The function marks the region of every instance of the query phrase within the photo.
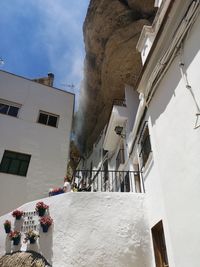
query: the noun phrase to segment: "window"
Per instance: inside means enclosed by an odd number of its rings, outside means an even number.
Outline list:
[[[55,127],[57,127],[58,123],[58,120],[59,116],[57,115],[51,114],[46,112],[40,111],[39,115],[38,122],[39,123],[50,126]]]
[[[149,157],[150,152],[152,151],[151,148],[150,137],[148,128],[147,123],[148,122],[146,122],[143,127],[143,129],[140,136],[139,141],[141,149],[139,156],[142,158],[142,166],[146,166],[145,165]]]
[[[168,262],[167,251],[165,242],[165,238],[164,234],[163,225],[162,221],[161,221],[155,225],[152,229],[152,234],[154,251],[156,266],[157,267],[167,267],[169,266]]]
[[[116,170],[119,168],[120,164],[124,164],[125,163],[124,148],[124,144],[122,143],[121,142],[120,147],[118,154],[116,158]]]
[[[19,104],[13,103],[5,100],[1,100],[0,98],[0,113],[3,114],[9,115],[15,117],[19,116],[18,115],[18,112],[21,106]]]
[[[0,166],[0,172],[8,173],[10,174],[14,174],[22,176],[26,176],[28,169],[29,164],[31,156],[31,155],[24,154],[16,152],[5,150],[4,153]]]

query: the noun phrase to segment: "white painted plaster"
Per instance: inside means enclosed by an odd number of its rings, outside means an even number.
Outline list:
[[[126,138],[127,138],[133,127],[135,120],[135,119],[139,104],[139,96],[138,92],[133,89],[133,87],[126,85],[125,88],[125,97],[127,109],[128,118],[127,125],[126,134]]]
[[[154,6],[156,7],[160,7],[163,1],[164,0],[155,0]]]
[[[200,136],[199,128],[194,129],[196,120],[196,114],[200,105],[199,80],[199,71],[200,55],[199,51],[200,33],[199,27],[200,19],[199,17],[184,42],[183,55],[179,54],[172,63],[158,87],[148,109],[147,117],[144,119],[149,121],[149,128],[151,140],[153,161],[150,168],[144,171],[144,176],[150,223],[151,228],[161,219],[163,220],[169,263],[169,267],[186,267],[190,266],[199,267],[199,251],[200,233],[199,226],[200,216],[198,211],[200,198],[199,196],[200,188],[200,184],[199,180],[200,174],[199,164],[200,156],[199,152],[200,150],[199,140]],[[179,62],[185,63],[183,67],[188,81],[182,77]],[[186,88],[187,82],[191,87],[191,89]]]
[[[66,167],[69,150],[69,144],[73,109],[74,95],[54,88],[50,87],[4,72],[0,71],[0,98],[21,104],[22,106],[20,110],[18,118],[0,114],[0,162],[5,150],[9,150],[23,153],[31,155],[30,165],[28,170],[27,177],[18,176],[4,173],[0,173],[0,214],[5,213],[18,206],[28,201],[47,196],[49,188],[63,185],[63,178],[66,172]],[[39,111],[40,110],[59,115],[58,128],[48,126],[37,123]],[[7,201],[8,195],[13,197]]]
[[[28,249],[35,250],[40,253],[55,267],[67,266],[80,267],[93,266],[98,267],[102,266],[111,267],[129,267],[133,266],[142,267],[152,267],[151,263],[150,240],[145,204],[144,195],[140,194],[120,193],[85,193],[68,193],[49,198],[43,199],[44,202],[49,205],[49,211],[51,216],[54,220],[54,224],[49,230],[47,234],[40,233],[41,236],[36,245],[29,245]],[[7,245],[7,252],[13,249],[6,237],[2,225],[5,219],[11,219],[13,225],[13,220],[10,214],[0,217],[0,255],[5,254],[5,241]],[[25,211],[33,210],[35,206],[35,202],[31,202],[19,208]],[[26,250],[26,245],[23,245],[22,250]],[[20,245],[19,247],[15,249],[20,249]]]

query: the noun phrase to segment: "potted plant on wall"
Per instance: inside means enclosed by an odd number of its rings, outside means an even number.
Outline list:
[[[11,231],[9,235],[10,239],[13,241],[13,245],[18,245],[20,241],[21,237],[21,233],[18,231]]]
[[[16,210],[12,212],[12,216],[16,218],[16,220],[20,220],[23,215],[23,211],[17,210]]]
[[[40,221],[41,226],[43,230],[43,232],[48,232],[48,228],[52,225],[53,221],[53,219],[49,216],[45,216],[41,218]]]
[[[24,241],[25,243],[29,241],[31,243],[29,244],[34,244],[38,238],[39,237],[39,233],[36,231],[31,229],[25,233],[25,240]]]
[[[40,217],[44,216],[44,215],[46,211],[49,207],[48,205],[44,204],[44,202],[39,202],[36,204],[36,208],[35,209],[38,214]]]
[[[11,222],[7,220],[4,222],[4,228],[6,233],[10,233],[11,229]]]
[[[49,192],[49,196],[53,196],[64,193],[63,188],[59,187],[60,188],[55,188],[50,190]]]

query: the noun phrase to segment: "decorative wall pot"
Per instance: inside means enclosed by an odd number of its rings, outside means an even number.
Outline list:
[[[18,245],[20,241],[20,237],[16,237],[18,238],[13,239],[13,245]]]
[[[20,215],[18,216],[16,216],[16,220],[20,220],[22,216]]]
[[[35,238],[31,238],[29,239],[30,243],[31,244],[35,244],[36,241]]]
[[[38,211],[38,215],[41,217],[44,216],[46,210],[44,209],[39,209]]]
[[[41,225],[43,230],[43,232],[46,232],[44,233],[48,232],[49,225]]]
[[[5,231],[7,234],[11,232],[11,227],[4,227]]]

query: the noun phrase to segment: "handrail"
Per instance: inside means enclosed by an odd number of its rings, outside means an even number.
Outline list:
[[[109,171],[99,169],[97,170],[77,170],[75,174],[74,175],[74,179],[79,177],[80,181],[78,187],[81,189],[83,182],[86,183],[86,188],[87,190],[104,192],[104,191],[115,192],[136,192],[136,184],[138,181],[138,177],[136,183],[136,176],[141,178],[141,172],[137,171],[123,171],[107,170]],[[141,180],[141,184],[142,186],[142,182]]]

